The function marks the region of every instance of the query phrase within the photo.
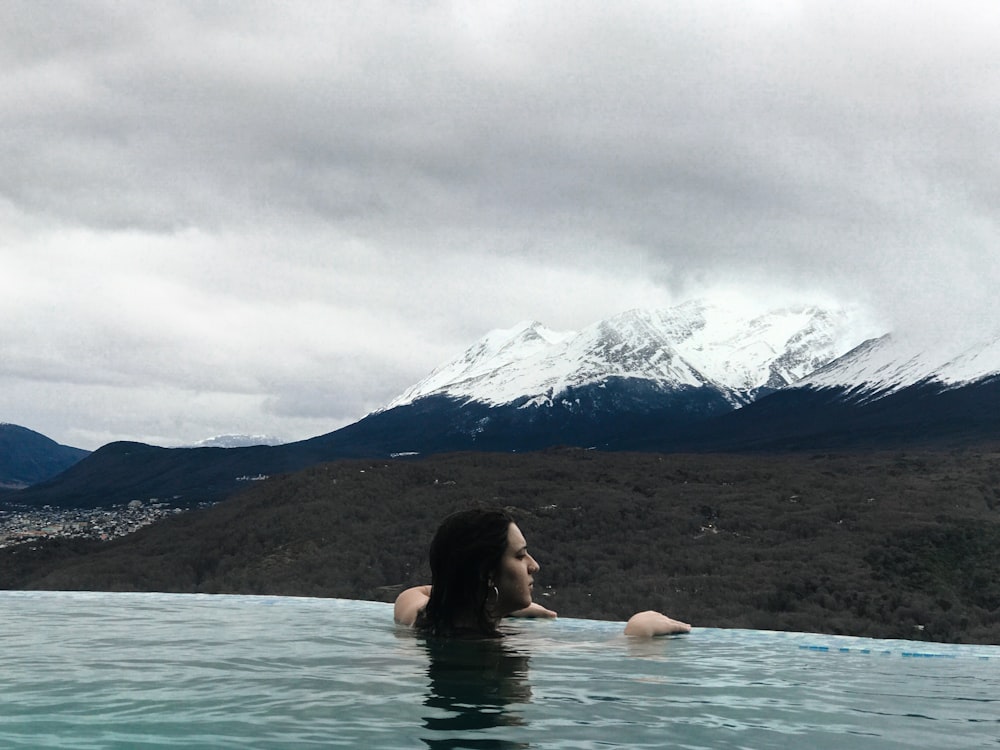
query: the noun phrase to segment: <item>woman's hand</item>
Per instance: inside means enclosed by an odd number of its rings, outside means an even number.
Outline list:
[[[529,606],[523,609],[510,613],[507,617],[538,618],[548,618],[550,619],[558,617],[555,611],[548,609],[540,604],[532,602]]]
[[[673,619],[653,610],[650,610],[634,614],[628,621],[624,631],[627,636],[651,637],[670,634],[690,632],[691,628],[689,624]]]

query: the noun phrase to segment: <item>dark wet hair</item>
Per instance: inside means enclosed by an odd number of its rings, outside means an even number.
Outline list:
[[[501,510],[474,509],[453,513],[441,523],[430,545],[430,565],[432,576],[431,596],[416,624],[418,628],[435,635],[453,635],[457,633],[456,618],[468,612],[473,613],[478,632],[484,635],[497,635],[496,622],[487,609],[487,599],[491,591],[491,578],[498,568],[508,544],[509,527],[513,520],[510,515]]]

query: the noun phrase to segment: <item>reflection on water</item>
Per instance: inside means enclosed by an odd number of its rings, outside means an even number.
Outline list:
[[[422,719],[424,728],[440,734],[421,738],[428,747],[437,749],[480,748],[495,750],[513,750],[530,747],[527,743],[487,736],[490,729],[523,726],[525,721],[519,707],[530,703],[532,695],[528,677],[528,656],[512,648],[501,639],[478,639],[474,640],[427,638],[422,641],[428,657],[428,693],[423,705],[433,710]]]

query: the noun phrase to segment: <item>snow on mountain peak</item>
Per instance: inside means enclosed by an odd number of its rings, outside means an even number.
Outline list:
[[[707,375],[736,389],[749,392],[759,388],[778,388],[792,383],[845,352],[858,343],[849,314],[842,310],[826,310],[811,305],[783,308],[744,319],[735,318],[730,314],[710,315],[701,331],[685,340],[679,348],[684,356],[701,361]]]
[[[265,435],[227,434],[212,437],[198,442],[188,447],[195,448],[207,447],[224,448],[230,448],[260,446],[274,446],[281,445],[285,441],[273,436]]]
[[[947,388],[974,382],[1000,373],[1000,330],[972,341],[956,338],[949,341],[935,341],[932,346],[918,336],[887,334],[867,341],[798,382],[796,386],[815,388],[848,388],[852,393],[868,398],[879,398],[918,383],[933,382]]]
[[[759,388],[773,389],[791,383],[845,352],[863,339],[857,335],[850,313],[807,306],[784,308],[750,316],[697,299],[666,310],[634,309],[593,324],[579,332],[553,332],[535,321],[525,321],[511,328],[492,331],[454,360],[439,367],[386,406],[387,410],[432,394],[497,405],[519,401],[529,404],[545,404],[567,388],[601,383],[612,377],[645,379],[665,389],[713,385],[721,389],[737,405],[750,401]]]
[[[429,375],[388,404],[386,409],[409,403],[421,397],[444,391],[458,395],[475,383],[487,380],[498,371],[515,363],[531,359],[551,349],[575,334],[557,332],[547,328],[536,321],[530,320],[521,322],[510,328],[492,330],[457,358],[437,368]]]

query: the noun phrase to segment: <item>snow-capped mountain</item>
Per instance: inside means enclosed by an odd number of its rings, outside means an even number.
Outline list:
[[[388,404],[384,410],[407,404],[425,396],[443,394],[491,403],[505,403],[523,394],[525,369],[518,364],[535,358],[542,359],[574,334],[551,331],[536,321],[524,321],[511,328],[491,331],[457,358],[437,368],[429,375]]]
[[[198,448],[206,447],[225,448],[237,448],[257,446],[275,446],[283,444],[282,440],[276,437],[268,435],[227,434],[206,439],[185,447]]]
[[[681,319],[686,325],[676,331],[679,336],[678,351],[714,381],[726,385],[746,397],[752,398],[762,390],[770,391],[792,383],[846,352],[872,334],[875,329],[845,309],[825,309],[814,305],[779,308],[761,315],[745,316],[700,302],[683,304],[670,313],[665,322]]]
[[[913,336],[907,337],[888,334],[865,342],[843,356],[821,368],[795,384],[797,388],[823,389],[840,389],[854,397],[864,399],[878,399],[918,384],[935,385],[943,389],[970,384],[1000,374],[1000,333],[971,342],[965,341],[936,342],[933,347]]]
[[[847,311],[805,306],[780,308],[760,315],[742,315],[698,300],[665,310],[632,310],[576,332],[554,332],[531,320],[509,329],[492,331],[454,360],[443,365],[387,405],[383,412],[433,395],[489,405],[549,406],[568,390],[605,384],[609,379],[646,381],[660,392],[684,388],[714,388],[735,407],[752,401],[757,395],[788,385],[841,355],[863,340],[863,328]]]
[[[625,446],[633,449],[736,450],[787,450],[818,449],[857,450],[895,446],[950,447],[1000,441],[1000,334],[975,338],[962,331],[949,342],[916,335],[887,334],[869,340],[799,380],[743,408],[700,423],[680,438],[655,432],[631,438]]]
[[[607,448],[631,446],[636,437],[658,445],[679,444],[696,426],[751,404],[837,358],[873,334],[861,317],[845,310],[810,306],[782,307],[758,314],[741,313],[702,301],[692,301],[667,310],[632,310],[574,332],[556,332],[534,321],[491,332],[461,355],[444,364],[383,408],[346,429],[355,441],[391,445],[391,453],[430,452],[449,450],[531,450],[559,444]]]

